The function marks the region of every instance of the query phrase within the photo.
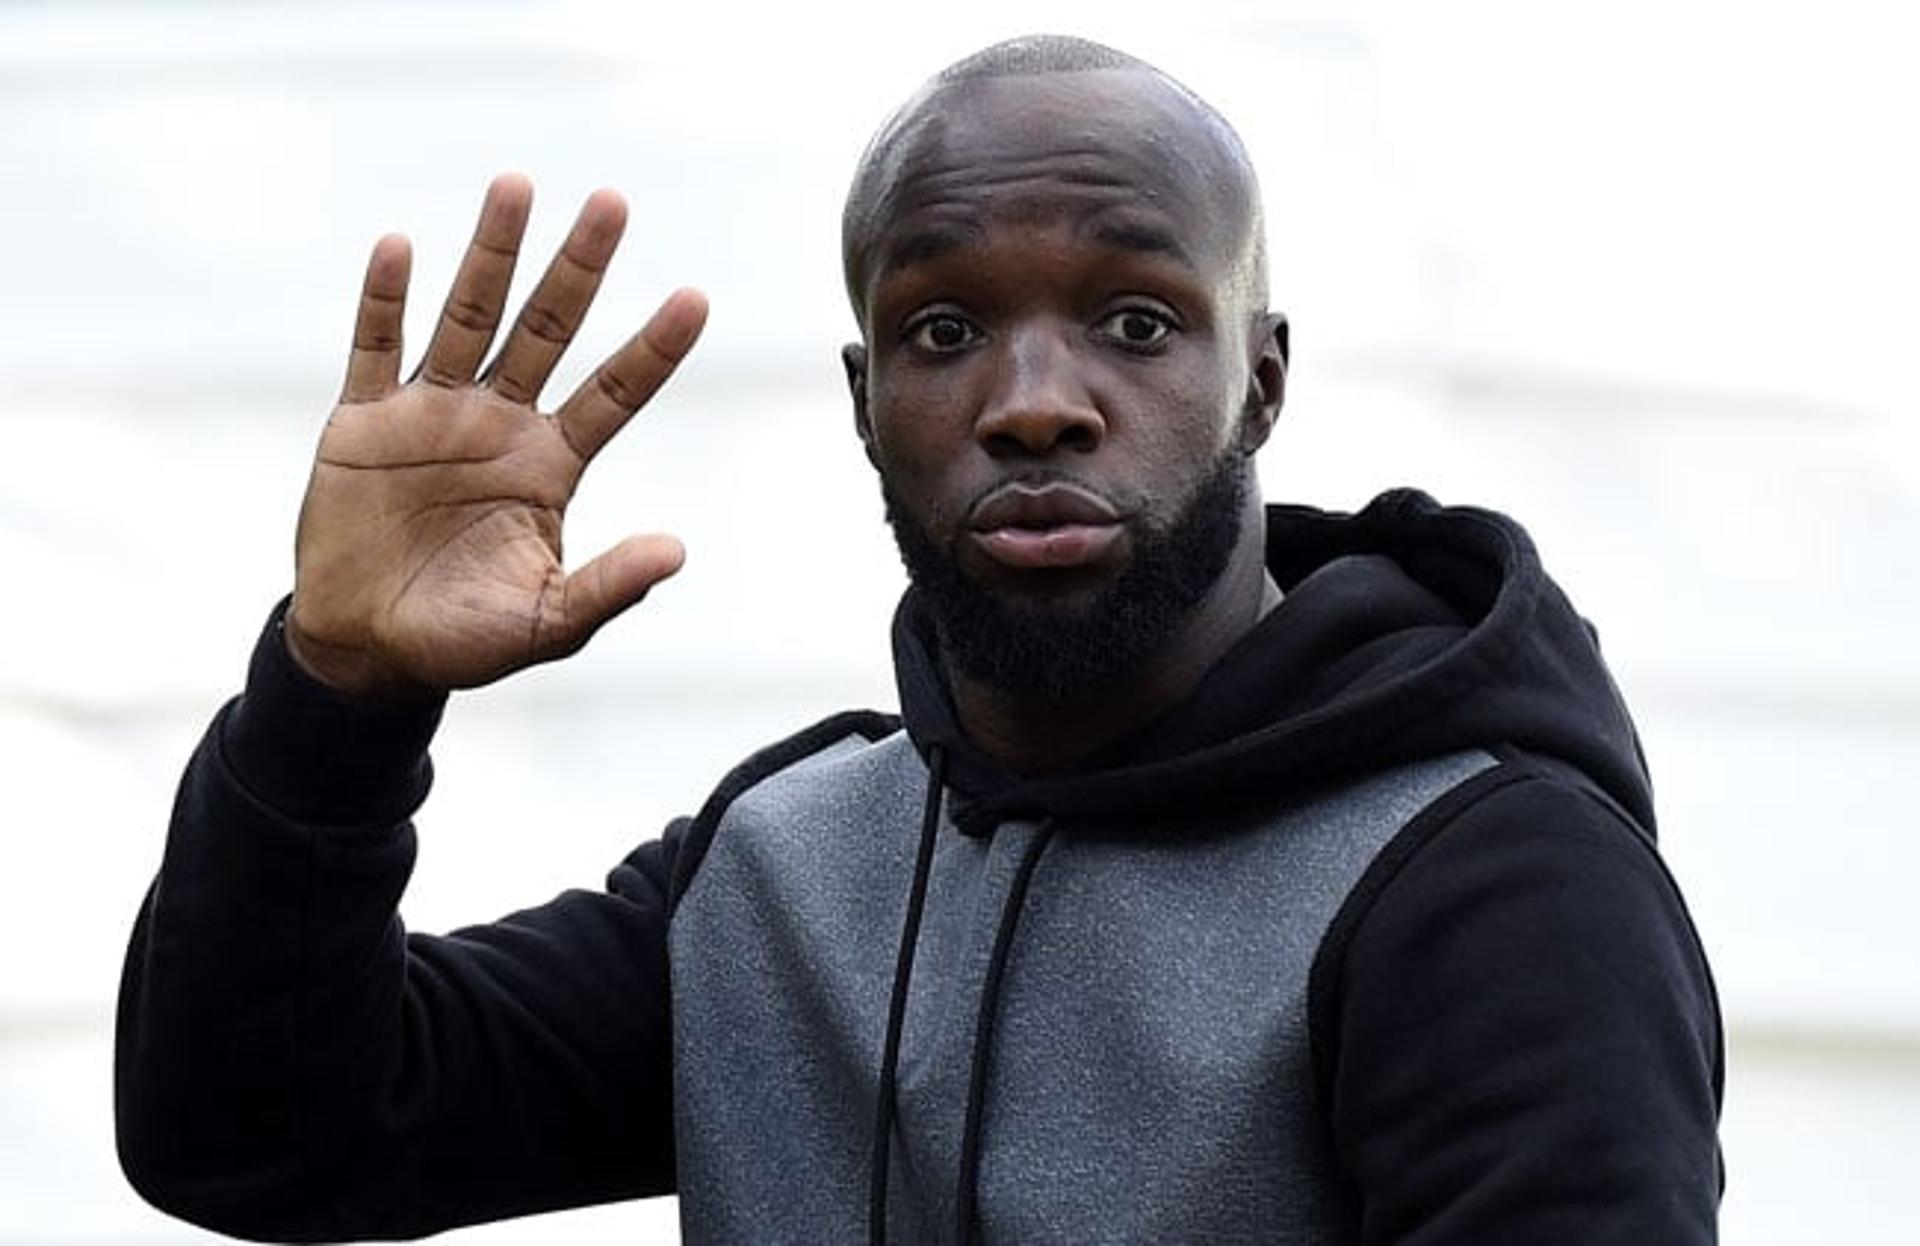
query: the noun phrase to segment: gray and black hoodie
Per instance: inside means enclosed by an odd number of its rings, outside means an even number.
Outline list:
[[[902,715],[842,714],[752,756],[701,808],[628,856],[605,886],[443,937],[405,933],[398,916],[439,707],[349,701],[304,678],[270,625],[241,696],[222,710],[184,776],[162,868],[140,915],[121,984],[115,1103],[123,1166],[145,1197],[179,1216],[235,1234],[280,1239],[408,1236],[538,1210],[677,1190],[687,1242],[1703,1243],[1715,1240],[1722,1045],[1710,974],[1679,895],[1655,853],[1652,799],[1633,728],[1591,638],[1511,520],[1401,491],[1353,515],[1270,507],[1268,565],[1286,597],[1178,706],[1069,773],[1026,779],[999,768],[960,733],[916,598],[904,599],[893,633]]]

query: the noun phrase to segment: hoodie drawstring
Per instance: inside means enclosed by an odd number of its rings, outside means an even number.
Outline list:
[[[930,772],[914,876],[898,954],[878,1087],[878,1101],[873,1138],[869,1214],[869,1240],[872,1246],[884,1246],[892,1124],[896,1108],[896,1087],[899,1053],[909,986],[930,874],[944,788],[945,752],[936,746],[930,749]]]
[[[968,1246],[975,1230],[980,1133],[988,1070],[1002,976],[1032,874],[1054,833],[1051,821],[1041,827],[1030,842],[1020,862],[1005,901],[982,992],[973,1045],[965,1124],[962,1138],[959,1175],[956,1183],[955,1246]]]
[[[942,807],[946,754],[936,746],[929,750],[929,779],[913,879],[897,959],[880,1071],[872,1151],[868,1240],[872,1246],[884,1246],[887,1230],[888,1179],[892,1128],[897,1109],[898,1063],[908,997]],[[975,1231],[980,1133],[998,1001],[1005,967],[1033,872],[1053,836],[1054,828],[1050,822],[1041,827],[1023,853],[1005,899],[982,990],[973,1043],[965,1119],[956,1187],[955,1243],[966,1246]]]

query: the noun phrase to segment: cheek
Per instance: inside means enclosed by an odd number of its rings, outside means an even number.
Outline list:
[[[961,405],[947,384],[918,378],[904,379],[875,376],[868,407],[872,460],[894,503],[926,529],[937,536],[951,524],[950,515],[957,510],[952,494],[959,492],[966,449],[970,445],[969,422],[956,415]]]
[[[1244,395],[1227,388],[1217,358],[1196,351],[1189,359],[1159,361],[1163,365],[1113,377],[1101,398],[1108,413],[1110,438],[1125,438],[1142,464],[1160,472],[1197,459],[1211,462],[1234,438],[1241,417]]]
[[[902,472],[924,472],[951,460],[956,446],[972,439],[974,398],[972,382],[963,368],[915,369],[876,367],[868,402],[868,417],[876,452],[883,462]]]

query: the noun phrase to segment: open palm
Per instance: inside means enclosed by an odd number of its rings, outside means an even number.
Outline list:
[[[382,238],[368,263],[344,390],[321,439],[302,509],[296,543],[296,587],[286,629],[292,653],[316,678],[350,693],[401,694],[472,686],[577,650],[602,625],[679,568],[684,552],[672,536],[630,537],[569,574],[562,559],[564,513],[588,463],[669,376],[699,335],[707,308],[697,291],[679,290],[551,415],[536,409],[539,392],[585,316],[624,227],[625,204],[611,191],[592,196],[484,373],[480,371],[499,324],[531,203],[531,186],[521,177],[496,179],[428,347],[412,380],[400,381],[402,316],[411,263],[405,238]]]

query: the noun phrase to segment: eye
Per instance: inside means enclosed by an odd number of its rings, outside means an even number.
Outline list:
[[[1163,346],[1175,329],[1172,319],[1163,313],[1144,307],[1131,307],[1114,312],[1095,325],[1095,331],[1127,349],[1138,351],[1150,351]]]
[[[906,337],[917,348],[935,354],[950,354],[967,348],[980,338],[981,334],[978,328],[962,316],[949,312],[937,312],[920,317],[908,326]]]

